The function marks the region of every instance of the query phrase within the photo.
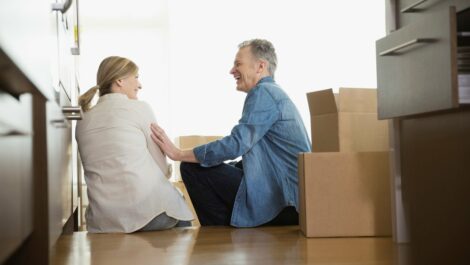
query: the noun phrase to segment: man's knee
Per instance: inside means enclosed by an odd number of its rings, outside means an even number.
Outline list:
[[[192,169],[198,164],[187,162],[181,162],[180,165],[180,169],[181,173],[185,172],[186,173],[194,171]]]
[[[186,182],[190,181],[195,174],[196,172],[195,170],[198,165],[199,164],[186,162],[181,162],[180,167],[180,171],[183,182],[188,183]]]

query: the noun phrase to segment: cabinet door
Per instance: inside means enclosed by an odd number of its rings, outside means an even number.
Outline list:
[[[70,122],[66,120],[62,112],[62,108],[54,102],[50,101],[46,104],[47,116],[47,158],[48,180],[48,197],[49,219],[49,227],[50,247],[52,247],[62,232],[64,225],[72,213],[72,194],[71,163],[71,129]]]
[[[32,197],[33,193],[32,160],[32,110],[31,95],[24,94],[17,100],[0,90],[0,211],[1,215],[0,222],[0,263],[2,263],[11,255],[32,232],[33,218]]]
[[[459,12],[469,8],[470,4],[468,0],[397,0],[396,10],[395,10],[398,21],[398,27],[401,28],[413,23],[417,20],[421,19],[431,13],[453,6],[456,8],[456,12]]]
[[[399,0],[397,7],[399,26],[401,28],[415,22],[416,20],[428,15],[429,13],[439,9],[445,8],[450,5],[447,1],[437,0]]]
[[[424,113],[454,108],[458,107],[457,61],[456,15],[455,8],[451,7],[431,14],[377,41],[376,45],[379,118],[384,119]]]

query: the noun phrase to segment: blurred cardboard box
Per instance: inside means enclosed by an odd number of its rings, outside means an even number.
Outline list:
[[[181,149],[185,150],[189,149],[193,149],[193,148],[222,138],[222,136],[206,136],[193,135],[189,136],[180,136],[175,139],[175,145]],[[197,227],[201,226],[199,221],[193,205],[191,199],[183,182],[182,182],[180,170],[180,162],[175,160],[174,165],[174,170],[175,176],[174,185],[179,188],[182,192],[185,199],[195,218],[192,222],[192,226]]]
[[[299,218],[301,230],[306,237],[389,236],[392,234],[391,214],[390,177],[389,170],[389,152],[352,152],[342,153],[338,152],[308,153],[299,154],[299,195],[300,213]]]
[[[311,117],[312,153],[300,153],[299,158],[299,200],[300,210],[299,219],[301,230],[307,237],[341,237],[364,236],[390,236],[392,231],[389,160],[388,121],[379,121],[377,114],[377,95],[375,89],[346,88],[339,88],[339,94],[334,94],[331,89],[313,92],[307,94]]]
[[[356,152],[363,151],[385,151],[389,149],[388,136],[388,121],[379,121],[377,115],[377,94],[376,89],[346,88],[339,88],[339,94],[334,94],[332,89],[325,90],[308,93],[307,97],[310,111],[311,119],[312,152],[323,152],[352,151]]]
[[[191,135],[189,136],[182,136],[176,137],[174,142],[177,147],[183,150],[192,149],[198,146],[221,139],[223,137],[221,136],[207,136],[195,135]],[[175,161],[174,165],[175,179],[177,181],[181,181],[180,165],[180,161]]]
[[[182,149],[191,149],[200,145],[207,144],[207,143],[221,139],[224,136],[209,136],[195,135],[191,135],[189,136],[180,136],[175,139],[175,145]]]

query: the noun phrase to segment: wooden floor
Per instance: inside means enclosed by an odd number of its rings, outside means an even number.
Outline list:
[[[53,264],[75,264],[79,265],[96,264],[103,265],[110,264],[114,265],[125,264],[164,264],[168,265],[205,264],[254,264],[261,265],[284,264],[351,265],[405,265],[399,254],[397,245],[392,242],[391,238],[322,238],[308,239],[303,236],[296,225],[291,227],[268,227],[245,229],[238,229],[227,227],[177,228],[168,231],[146,232],[130,234],[89,234],[85,232],[77,232],[72,235],[62,235],[56,246],[52,259]]]

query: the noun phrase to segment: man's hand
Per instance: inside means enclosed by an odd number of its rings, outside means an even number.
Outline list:
[[[152,123],[151,126],[152,135],[151,136],[152,139],[169,158],[175,161],[180,161],[181,153],[182,151],[174,145],[170,139],[169,139],[164,130],[155,123]]]

